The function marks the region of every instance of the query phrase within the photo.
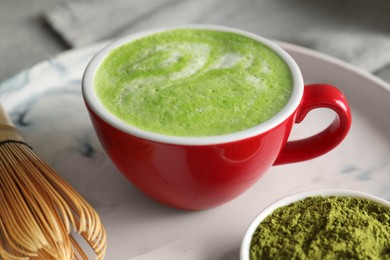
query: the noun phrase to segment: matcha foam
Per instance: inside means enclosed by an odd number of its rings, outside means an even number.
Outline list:
[[[95,90],[102,104],[113,114],[125,122],[141,129],[167,135],[184,136],[205,136],[226,134],[250,128],[267,120],[280,111],[290,97],[292,85],[292,78],[288,66],[277,54],[266,46],[250,38],[235,33],[196,29],[176,29],[153,34],[130,42],[111,51],[99,67],[94,80]]]

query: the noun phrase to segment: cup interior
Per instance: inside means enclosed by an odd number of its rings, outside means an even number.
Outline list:
[[[82,91],[83,97],[88,107],[102,119],[116,128],[126,133],[145,139],[158,142],[174,144],[191,145],[204,145],[226,143],[237,141],[255,136],[271,129],[282,123],[290,116],[291,116],[299,105],[303,94],[303,81],[301,73],[298,66],[288,53],[273,42],[255,34],[241,30],[227,27],[212,25],[193,25],[186,25],[167,27],[140,32],[123,37],[116,40],[109,44],[94,56],[88,65],[84,73],[82,81]],[[270,119],[256,126],[238,132],[215,136],[195,137],[172,136],[155,133],[143,130],[125,123],[107,111],[99,100],[94,90],[94,77],[97,70],[101,63],[105,58],[113,49],[140,38],[156,33],[175,29],[202,29],[236,33],[253,39],[265,45],[271,49],[282,58],[289,67],[292,77],[292,93],[286,105],[274,116]]]
[[[296,193],[285,197],[275,202],[268,206],[257,215],[251,223],[247,229],[242,242],[240,252],[240,260],[250,260],[250,247],[252,236],[257,228],[266,217],[273,213],[273,211],[279,208],[301,200],[308,197],[317,196],[329,197],[332,196],[349,197],[364,198],[384,206],[390,208],[390,202],[375,196],[357,191],[340,189],[324,189],[320,190],[315,190]]]

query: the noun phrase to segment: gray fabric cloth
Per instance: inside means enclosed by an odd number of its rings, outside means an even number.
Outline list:
[[[369,1],[365,0],[261,0],[128,0],[113,0],[109,1],[99,0],[73,0],[48,11],[45,16],[49,24],[73,47],[78,47],[113,38],[140,30],[168,25],[188,23],[204,23],[224,25],[238,28],[250,31],[266,37],[302,45],[344,60],[370,72],[377,72],[385,78],[390,78],[390,2],[386,0]]]

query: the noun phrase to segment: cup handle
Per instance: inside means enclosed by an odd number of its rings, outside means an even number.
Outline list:
[[[303,98],[299,107],[298,107],[295,119],[295,123],[301,123],[309,111],[318,108],[328,108],[334,110],[337,115],[333,122],[323,131],[312,136],[304,139],[292,141],[288,141],[282,149],[273,165],[278,165],[303,161],[317,157],[326,153],[336,147],[346,136],[350,128],[352,118],[350,108],[343,93],[334,86],[326,84],[313,84],[304,86],[304,91]]]

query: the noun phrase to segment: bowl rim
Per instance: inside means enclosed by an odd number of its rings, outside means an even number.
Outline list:
[[[381,205],[390,208],[390,202],[374,195],[359,191],[346,189],[328,188],[330,189],[318,189],[302,191],[293,193],[285,196],[273,202],[264,208],[252,221],[248,227],[243,238],[240,249],[240,260],[249,260],[249,252],[252,235],[255,231],[258,225],[269,215],[275,210],[280,207],[285,206],[290,204],[301,200],[308,197],[319,196],[328,197],[332,196],[349,197],[364,198]]]

